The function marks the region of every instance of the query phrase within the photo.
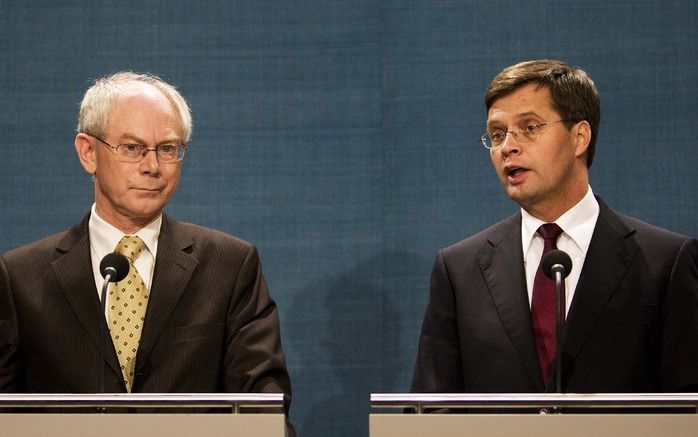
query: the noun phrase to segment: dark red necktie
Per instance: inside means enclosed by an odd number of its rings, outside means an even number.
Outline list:
[[[548,383],[556,351],[556,300],[555,281],[544,274],[539,263],[535,277],[532,296],[531,313],[538,357],[544,383]],[[563,231],[556,223],[546,223],[539,228],[537,232],[544,238],[543,256],[549,251],[556,248],[556,241]]]

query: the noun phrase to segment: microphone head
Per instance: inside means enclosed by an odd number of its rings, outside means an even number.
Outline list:
[[[570,256],[564,251],[557,249],[553,249],[546,253],[541,260],[541,267],[546,276],[554,280],[554,273],[556,269],[562,272],[562,279],[568,276],[572,267],[572,262]]]
[[[100,272],[104,278],[108,273],[112,273],[112,277],[110,278],[110,282],[116,282],[120,281],[126,277],[130,268],[128,259],[123,255],[117,252],[113,252],[106,255],[102,260],[100,264]]]

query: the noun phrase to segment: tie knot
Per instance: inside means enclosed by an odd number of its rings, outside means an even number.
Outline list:
[[[553,223],[547,223],[540,226],[537,232],[542,236],[545,241],[552,240],[554,243],[558,238],[563,232],[563,231],[557,224]]]
[[[115,251],[125,256],[131,260],[131,261],[135,261],[145,247],[145,244],[142,239],[137,236],[129,236],[127,235],[122,238],[116,246]]]

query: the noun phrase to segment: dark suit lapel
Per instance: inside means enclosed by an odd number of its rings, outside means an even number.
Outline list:
[[[543,391],[544,387],[536,353],[535,340],[533,333],[523,262],[523,256],[521,240],[521,216],[518,214],[506,220],[494,230],[488,241],[491,246],[479,254],[478,259],[479,264],[502,323],[519,356],[522,365],[528,374],[533,385],[539,391]]]
[[[198,263],[197,259],[186,252],[194,244],[190,235],[182,231],[181,225],[163,214],[163,222],[158,242],[158,248],[147,311],[142,333],[136,367],[137,371],[145,365],[155,343],[160,337],[162,331],[188,285]]]
[[[100,349],[100,330],[102,324],[106,328],[106,321],[100,303],[93,276],[88,228],[89,214],[82,222],[71,229],[56,247],[58,255],[50,265],[63,292],[81,324],[92,340],[96,348]],[[106,353],[106,361],[113,371],[120,375],[120,368],[113,345],[106,329],[105,329]]]
[[[633,239],[629,238],[635,231],[625,225],[620,218],[599,198],[600,212],[569,312],[563,336],[563,348],[564,352],[563,371],[571,366],[572,362],[580,351],[605,308],[638,253],[639,248]]]

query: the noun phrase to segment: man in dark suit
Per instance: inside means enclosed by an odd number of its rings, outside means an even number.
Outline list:
[[[486,92],[487,130],[481,141],[489,150],[493,166],[507,195],[522,207],[517,214],[475,235],[440,251],[435,262],[411,390],[415,392],[542,392],[555,390],[554,357],[561,356],[563,392],[649,392],[698,391],[698,244],[695,239],[681,236],[615,212],[591,192],[587,171],[593,159],[600,116],[600,101],[595,85],[585,72],[559,61],[541,60],[520,63],[504,69],[492,80]],[[570,255],[573,265],[566,282],[567,311],[560,351],[556,351],[555,326],[545,321],[545,302],[556,302],[537,277],[541,257],[548,247],[545,238]],[[558,232],[548,237],[545,230],[559,228]]]
[[[291,388],[281,344],[277,309],[267,290],[256,249],[249,243],[224,233],[175,220],[162,212],[179,183],[182,161],[191,132],[190,108],[177,90],[156,76],[126,72],[103,77],[87,90],[81,106],[75,146],[82,167],[94,178],[95,202],[90,213],[74,228],[5,253],[0,260],[0,391],[24,393],[95,393],[101,391],[103,370],[106,374],[103,385],[107,392],[274,392],[285,394],[289,405]],[[103,313],[99,293],[103,280],[99,268],[100,260],[116,248],[123,236],[139,239],[145,246],[131,260],[144,294],[140,305],[146,312],[134,326],[136,339],[129,347],[134,354],[124,361],[120,340],[112,342],[109,334],[99,338],[107,320],[113,337],[116,323],[112,318],[114,288],[110,292],[108,310]],[[101,360],[100,345],[106,339],[106,364]]]

